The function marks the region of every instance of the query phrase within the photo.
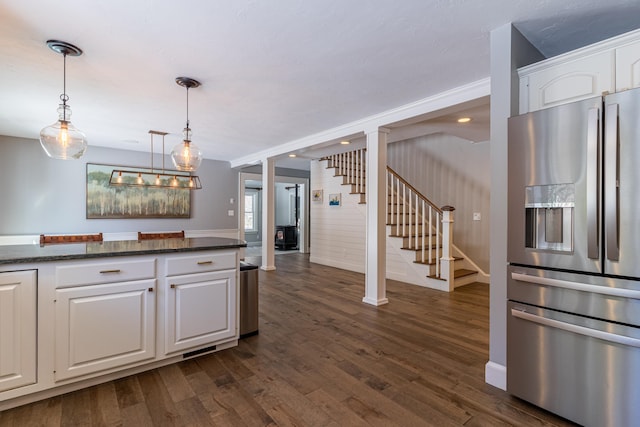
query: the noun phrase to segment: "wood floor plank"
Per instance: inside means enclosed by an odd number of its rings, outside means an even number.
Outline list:
[[[277,271],[259,271],[260,334],[241,340],[237,347],[214,353],[0,413],[0,426],[228,426],[479,426],[567,426],[571,423],[484,383],[484,368],[489,356],[489,287],[485,284],[471,284],[446,293],[389,280],[387,285],[389,304],[379,307],[363,304],[364,275],[310,263],[307,255],[293,254],[276,257]]]
[[[324,409],[325,412],[335,421],[343,425],[347,425],[353,427],[364,427],[370,425],[353,412],[342,402],[336,399],[330,394],[323,389],[318,389],[306,395],[309,399]]]
[[[153,425],[180,425],[177,421],[178,413],[176,406],[161,377],[157,369],[152,371],[144,372],[135,376],[138,380],[141,389],[143,394],[143,401],[146,405],[148,413],[152,420]]]
[[[161,379],[170,395],[173,402],[180,402],[186,399],[189,399],[195,396],[194,392],[187,381],[183,372],[178,365],[174,364],[157,369]]]
[[[90,393],[90,403],[91,425],[110,426],[120,426],[122,417],[114,382],[110,382],[93,387],[89,389]]]

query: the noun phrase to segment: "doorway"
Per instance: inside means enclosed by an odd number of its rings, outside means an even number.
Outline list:
[[[275,176],[275,255],[294,252],[309,253],[309,178],[302,178],[282,176]],[[241,256],[259,256],[261,252],[263,231],[262,226],[262,174],[240,173],[240,239],[247,241],[247,247]]]

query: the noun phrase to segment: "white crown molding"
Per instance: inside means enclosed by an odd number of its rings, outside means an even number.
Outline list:
[[[584,59],[584,57],[615,49],[636,42],[640,40],[640,30],[634,30],[627,33],[614,37],[562,54],[519,68],[518,71],[519,76],[522,77],[535,71],[541,71],[570,61]]]

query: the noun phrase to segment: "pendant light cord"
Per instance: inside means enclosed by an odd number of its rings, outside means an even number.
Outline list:
[[[66,122],[66,102],[67,102],[69,98],[67,94],[66,93],[66,56],[67,56],[66,52],[63,52],[63,94],[59,97],[62,101],[63,107],[63,121]]]
[[[187,94],[186,101],[187,99],[186,111],[186,115],[187,119],[186,124],[187,129],[189,129],[189,87],[187,85]]]

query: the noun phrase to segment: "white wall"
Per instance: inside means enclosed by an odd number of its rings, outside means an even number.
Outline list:
[[[311,226],[310,230],[311,234],[310,239],[311,243],[310,260],[312,262],[358,272],[364,273],[365,261],[365,246],[366,218],[365,205],[360,205],[358,196],[348,194],[350,187],[341,185],[341,178],[334,177],[332,171],[326,169],[326,161],[311,161],[310,172],[310,190],[323,190],[323,198],[321,202],[311,200],[310,205]],[[341,194],[342,205],[338,207],[329,206],[329,200],[330,194]]]
[[[489,233],[490,213],[489,209],[490,161],[490,142],[474,143],[452,136],[439,134],[388,144],[388,162],[390,166],[438,206],[450,205],[455,206],[454,243],[486,273],[489,268]],[[311,261],[359,272],[364,272],[365,257],[366,215],[365,205],[358,204],[359,197],[347,194],[351,187],[341,185],[341,178],[334,177],[332,170],[326,170],[326,162],[312,161],[310,170],[311,176],[311,190],[323,189],[323,203],[311,201]],[[387,277],[414,283],[413,276],[405,261],[399,259],[397,253],[388,247]],[[338,208],[328,207],[328,198],[331,193],[342,193],[342,206]],[[472,221],[473,212],[481,212],[481,221]],[[405,274],[407,278],[401,279],[401,273]]]
[[[483,271],[489,273],[490,207],[490,145],[488,141],[476,143],[446,134],[434,134],[389,144],[388,149],[388,165],[438,207],[447,205],[455,207],[454,218],[454,244],[476,263]],[[473,212],[481,214],[481,221],[473,221]]]
[[[90,145],[85,156],[78,160],[55,160],[46,156],[38,140],[0,136],[0,235],[38,235],[42,233],[94,233],[183,230],[237,230],[238,226],[238,188],[237,171],[232,170],[228,162],[204,160],[197,173],[201,180],[203,189],[192,192],[192,202],[191,219],[86,219],[86,163],[94,163],[146,167],[150,165],[150,153],[108,149]],[[154,165],[162,164],[159,155]],[[234,216],[228,216],[228,210],[234,210]],[[167,165],[171,164],[167,157]]]

